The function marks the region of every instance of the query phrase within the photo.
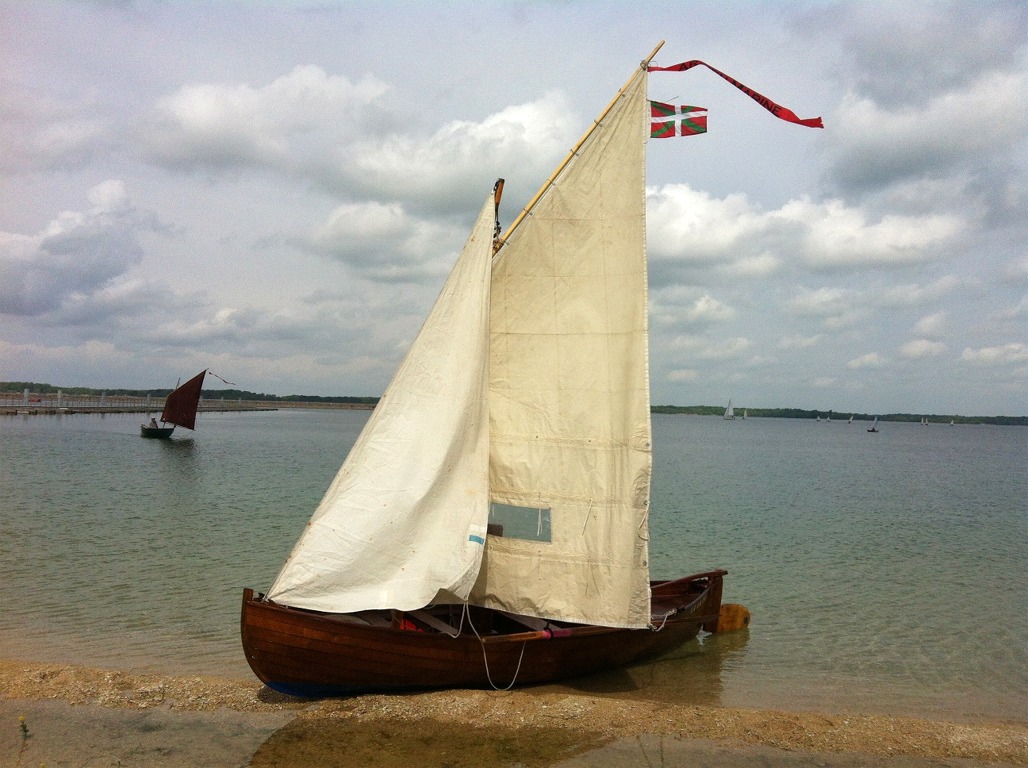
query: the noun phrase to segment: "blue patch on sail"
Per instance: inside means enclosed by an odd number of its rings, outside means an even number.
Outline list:
[[[485,540],[481,537],[473,534],[468,536],[470,541],[483,545],[485,544]]]

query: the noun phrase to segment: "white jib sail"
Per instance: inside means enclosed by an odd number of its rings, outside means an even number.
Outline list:
[[[495,206],[490,195],[456,264],[415,341],[267,595],[274,601],[293,606],[331,612],[348,612],[377,608],[416,609],[436,600],[438,593],[465,599],[479,571],[485,541],[488,510],[488,313]]]
[[[618,627],[645,627],[650,621],[648,521],[651,462],[647,330],[647,280],[645,246],[645,146],[648,136],[645,71],[641,71],[497,255],[492,279],[490,386],[490,461],[491,523],[503,527],[502,535],[489,535],[482,572],[470,599],[475,603],[537,616]]]

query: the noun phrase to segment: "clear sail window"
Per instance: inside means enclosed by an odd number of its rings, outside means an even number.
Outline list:
[[[493,502],[490,506],[488,533],[492,535],[529,540],[547,542],[551,542],[551,510],[547,508],[524,507]]]

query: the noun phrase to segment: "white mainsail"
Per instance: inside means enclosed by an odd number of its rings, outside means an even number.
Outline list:
[[[482,574],[471,598],[475,603],[536,616],[617,627],[645,627],[650,622],[647,518],[652,464],[648,364],[645,232],[645,147],[648,136],[645,69],[640,70],[499,252],[493,267],[491,321],[490,420],[490,489],[494,523],[510,515],[549,520],[549,532],[534,539],[505,535],[489,537]]]
[[[437,599],[440,592],[464,599],[478,574],[486,532],[488,508],[488,333],[489,275],[495,220],[495,203],[490,195],[456,264],[414,343],[267,595],[271,600],[292,606],[332,612],[347,612],[377,608],[417,609]]]
[[[648,366],[645,236],[645,145],[648,138],[645,67],[641,68],[507,239],[489,269],[495,213],[491,197],[423,329],[267,596],[278,603],[335,613],[388,607],[407,611],[434,602],[461,600],[529,615],[617,627],[644,627],[649,624],[648,513],[652,466]],[[487,514],[497,535],[486,536]]]

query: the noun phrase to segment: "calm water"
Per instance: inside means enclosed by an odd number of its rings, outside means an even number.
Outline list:
[[[717,567],[728,568],[725,600],[746,604],[754,614],[752,629],[690,643],[670,658],[565,686],[598,693],[749,707],[802,708],[1028,722],[1028,429],[1008,427],[890,424],[870,435],[865,425],[789,420],[654,416],[655,466],[651,543],[653,576],[666,577]],[[367,417],[367,412],[281,411],[243,414],[200,414],[197,431],[169,442],[140,439],[137,415],[0,417],[0,616],[0,657],[163,672],[250,677],[238,643],[238,609],[243,585],[266,590]]]

